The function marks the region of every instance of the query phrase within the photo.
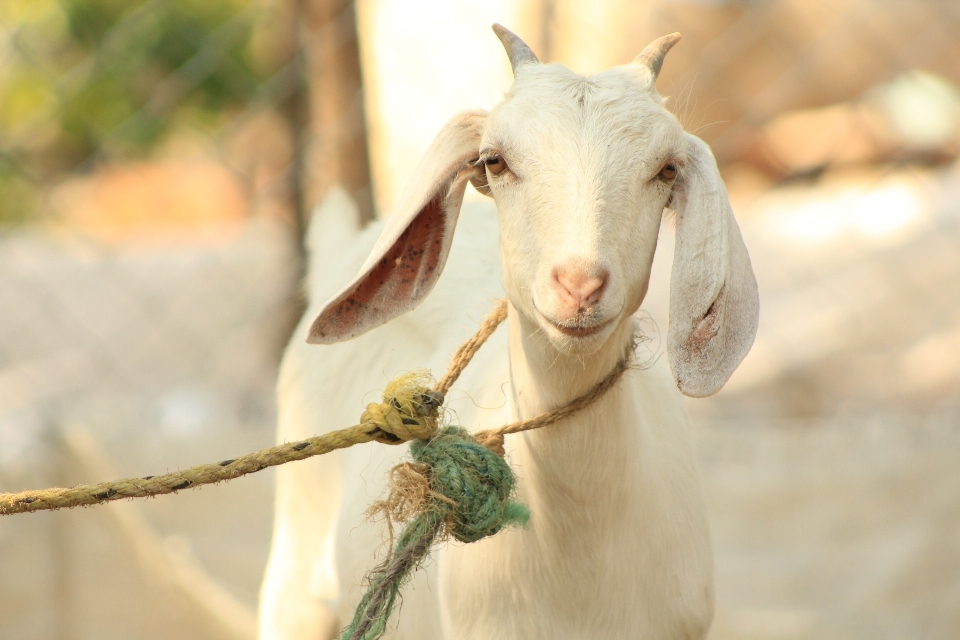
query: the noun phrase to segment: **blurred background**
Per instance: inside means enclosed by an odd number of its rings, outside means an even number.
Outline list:
[[[697,430],[717,559],[718,610],[711,640],[960,638],[960,87],[960,3],[934,0],[772,0],[747,2],[659,0],[357,0],[5,0],[0,5],[0,490],[9,491],[160,472],[240,454],[273,443],[275,368],[301,308],[302,234],[311,210],[333,185],[341,184],[356,198],[364,222],[386,215],[436,130],[458,109],[495,105],[510,82],[509,64],[489,25],[500,21],[521,35],[542,58],[588,73],[631,60],[651,39],[676,30],[685,37],[667,58],[658,86],[685,127],[712,144],[753,259],[763,299],[760,332],[752,352],[720,395],[687,403]],[[154,500],[0,519],[0,639],[252,638],[257,592],[267,555],[272,513],[272,474],[268,471],[232,483]],[[667,222],[646,308],[664,329],[672,228]]]

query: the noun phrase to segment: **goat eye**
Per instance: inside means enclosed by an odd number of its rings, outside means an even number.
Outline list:
[[[497,176],[503,173],[507,169],[507,165],[501,156],[490,156],[484,159],[484,163],[487,170],[491,175]]]
[[[673,180],[676,178],[678,171],[676,165],[672,163],[668,163],[659,171],[658,177],[663,180],[668,182]]]

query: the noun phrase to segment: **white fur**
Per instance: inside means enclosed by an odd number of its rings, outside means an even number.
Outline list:
[[[649,68],[631,64],[585,79],[559,65],[525,64],[518,68],[515,87],[490,115],[475,112],[457,117],[440,133],[392,220],[351,237],[348,227],[322,245],[351,247],[341,256],[313,256],[309,308],[284,357],[279,385],[279,441],[290,441],[351,424],[394,374],[422,366],[441,374],[454,350],[505,291],[510,301],[507,323],[485,344],[448,397],[454,422],[475,431],[562,406],[608,374],[637,327],[633,316],[646,293],[662,210],[672,196],[678,213],[678,244],[672,288],[670,345],[675,378],[662,360],[649,369],[629,371],[616,388],[586,410],[556,426],[507,438],[507,458],[517,472],[519,496],[533,511],[529,528],[506,531],[477,543],[445,545],[407,587],[391,639],[699,639],[706,635],[713,613],[713,576],[708,530],[689,428],[676,383],[693,396],[711,393],[723,384],[751,344],[758,309],[752,271],[711,155],[661,107]],[[361,594],[363,575],[385,554],[383,526],[365,522],[363,511],[383,490],[388,469],[402,459],[406,448],[371,444],[279,468],[274,541],[261,599],[260,640],[331,637],[348,621]],[[448,231],[454,227],[466,178],[487,183],[497,206],[464,204],[455,237],[438,250],[442,271],[425,278],[411,295],[393,302],[378,289],[376,314],[349,321],[330,320],[428,202],[442,195]],[[602,294],[591,304],[571,303],[558,284],[558,268],[603,278]],[[475,159],[500,153],[510,169],[498,176],[476,168]],[[682,167],[676,182],[657,177],[668,161]],[[328,202],[326,216],[351,208],[335,200]],[[311,338],[328,346],[308,346],[303,340],[312,324]],[[344,282],[352,283],[322,304]]]

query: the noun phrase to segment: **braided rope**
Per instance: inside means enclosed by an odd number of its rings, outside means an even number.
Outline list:
[[[544,427],[555,423],[580,411],[593,403],[614,387],[621,377],[632,365],[636,346],[636,342],[631,342],[626,348],[622,357],[607,376],[583,394],[562,407],[544,412],[530,419],[515,422],[493,429],[479,431],[474,433],[473,437],[482,443],[498,438],[502,440],[503,436]]]
[[[507,301],[502,299],[494,312],[484,320],[477,333],[460,346],[441,380],[431,389],[426,387],[423,373],[406,374],[388,384],[382,402],[368,404],[359,424],[296,442],[278,445],[232,459],[202,465],[162,475],[131,478],[67,488],[53,488],[0,494],[0,515],[4,515],[93,505],[126,498],[136,498],[167,494],[233,479],[271,467],[304,459],[375,440],[387,444],[399,444],[412,440],[429,440],[437,430],[437,418],[445,395],[480,347],[507,316]],[[532,418],[475,434],[476,441],[503,456],[503,435],[546,426],[571,415],[593,403],[614,386],[631,362],[633,350],[632,344],[612,372],[593,388],[567,405]]]
[[[459,347],[452,358],[447,371],[435,387],[435,391],[445,395],[482,345],[506,318],[508,305],[505,297],[499,303],[496,309],[484,320],[476,333]]]

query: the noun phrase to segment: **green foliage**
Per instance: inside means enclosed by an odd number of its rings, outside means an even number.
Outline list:
[[[30,182],[17,174],[9,164],[0,160],[0,224],[13,224],[25,221],[36,208],[38,195],[36,190]]]
[[[137,3],[126,0],[3,0],[0,4],[0,159],[0,222],[24,219],[23,210],[37,200],[36,194],[25,196],[25,191],[40,190],[91,160],[142,156],[154,148],[175,127],[186,126],[206,131],[249,102],[264,79],[276,69],[278,41],[263,47],[263,37],[255,38],[263,13],[262,4],[247,0],[149,0]],[[9,204],[16,199],[25,206]]]

